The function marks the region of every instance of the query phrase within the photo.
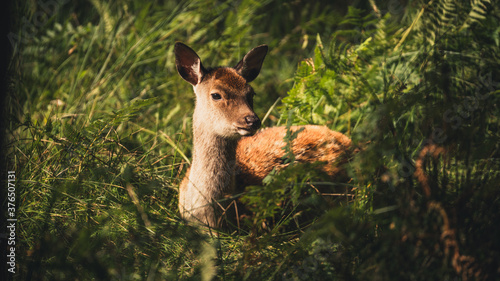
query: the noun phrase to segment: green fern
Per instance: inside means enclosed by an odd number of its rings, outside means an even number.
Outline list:
[[[466,29],[471,25],[475,23],[478,23],[485,19],[488,11],[489,10],[488,6],[492,4],[490,0],[475,0],[471,2],[472,7],[470,11],[467,16],[467,18],[462,22],[464,22],[462,26],[460,27],[459,31]]]

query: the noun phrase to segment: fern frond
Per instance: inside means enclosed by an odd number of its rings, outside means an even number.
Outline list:
[[[426,8],[426,7],[431,5],[433,1],[431,0],[426,6],[422,7],[420,11],[415,19],[411,24],[406,30],[403,34],[399,42],[394,49],[394,51],[397,51],[401,46],[403,44],[407,37],[414,28],[419,21],[423,14]]]
[[[473,6],[472,7],[469,13],[462,26],[460,27],[459,31],[466,29],[473,24],[481,21],[485,19],[488,9],[488,5],[486,5],[491,3],[491,1],[490,0],[473,0],[471,4]]]

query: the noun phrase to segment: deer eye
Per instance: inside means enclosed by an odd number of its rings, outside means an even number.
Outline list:
[[[217,93],[212,93],[211,96],[213,100],[218,100],[222,99],[221,95]]]

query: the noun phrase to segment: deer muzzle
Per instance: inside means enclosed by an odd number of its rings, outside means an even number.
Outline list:
[[[256,131],[260,128],[261,124],[261,122],[257,115],[253,114],[254,115],[248,115],[243,118],[243,120],[236,125],[236,128],[239,134],[243,136],[249,136],[255,134]]]

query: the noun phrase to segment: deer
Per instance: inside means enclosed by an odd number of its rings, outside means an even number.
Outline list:
[[[225,211],[225,207],[220,201],[249,185],[261,185],[264,178],[274,169],[284,169],[288,164],[283,162],[286,130],[300,131],[292,142],[292,150],[295,156],[295,161],[306,163],[321,161],[326,163],[321,168],[333,180],[343,172],[340,163],[349,157],[352,145],[350,138],[339,132],[333,131],[325,126],[310,125],[286,127],[282,126],[270,127],[259,131],[262,122],[253,110],[254,89],[248,84],[258,77],[268,50],[268,45],[260,45],[251,50],[233,67],[204,67],[199,56],[187,45],[177,42],[174,47],[176,69],[179,75],[192,86],[195,94],[195,105],[192,121],[193,137],[192,160],[191,165],[181,182],[179,189],[179,211],[182,219],[213,228],[219,228],[221,224],[221,216]]]

